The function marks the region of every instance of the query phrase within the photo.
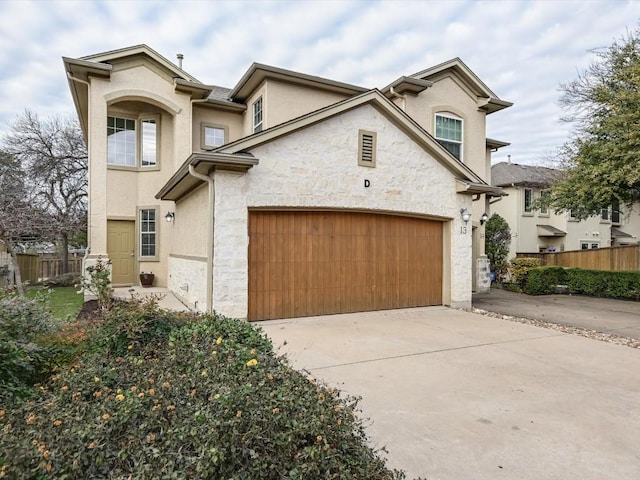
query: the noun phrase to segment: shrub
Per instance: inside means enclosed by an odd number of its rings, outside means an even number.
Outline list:
[[[486,252],[489,259],[492,271],[496,273],[496,278],[501,281],[507,267],[507,258],[511,241],[511,234],[509,226],[505,219],[498,214],[494,213],[486,222],[485,231],[485,236]]]
[[[640,272],[626,271],[606,271],[575,269],[569,269],[567,272],[567,285],[571,293],[623,299],[640,300]]]
[[[544,266],[542,267],[529,269],[523,288],[524,293],[531,295],[545,295],[554,293],[556,286],[565,284],[567,280],[567,273],[563,267],[555,266]]]
[[[108,308],[113,295],[113,289],[111,285],[110,272],[111,261],[103,261],[99,256],[96,263],[85,268],[88,275],[81,277],[79,286],[82,290],[87,291],[96,296],[98,303],[104,311]]]
[[[193,320],[193,314],[170,312],[159,308],[156,295],[142,298],[133,297],[129,300],[112,301],[109,310],[104,311],[98,320],[99,328],[94,329],[88,348],[105,355],[116,356],[148,350],[152,351],[158,342],[162,342],[168,338],[171,331]]]
[[[521,289],[524,287],[527,277],[529,271],[533,268],[539,267],[541,263],[539,259],[535,258],[518,257],[512,259],[510,262],[509,271],[511,275],[511,282],[517,284]]]
[[[41,297],[30,299],[21,298],[16,295],[10,295],[0,298],[0,403],[14,396],[19,396],[28,393],[28,387],[45,378],[52,367],[56,352],[55,348],[41,344],[40,340],[47,334],[51,334],[55,329],[55,323],[47,310],[45,300]]]
[[[404,479],[402,472],[388,470],[383,459],[367,445],[362,422],[357,415],[357,398],[345,397],[293,370],[273,352],[270,340],[249,323],[213,315],[172,330],[142,330],[142,335],[156,345],[154,349],[128,348],[117,358],[98,353],[83,356],[73,368],[59,372],[44,388],[40,397],[24,402],[0,414],[0,447],[2,468],[9,478],[64,478],[159,479],[182,478],[207,479],[289,479],[318,478],[347,479]],[[141,306],[133,306],[136,317]],[[166,319],[169,324],[182,321]]]

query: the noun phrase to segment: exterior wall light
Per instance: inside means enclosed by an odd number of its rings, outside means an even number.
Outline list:
[[[464,208],[460,210],[461,217],[465,224],[468,223],[471,218],[472,215],[470,211],[465,208]]]
[[[175,213],[173,212],[168,212],[164,217],[167,222],[173,222],[173,221],[175,217]]]
[[[480,225],[483,225],[488,219],[489,218],[487,212],[483,213],[480,219]]]

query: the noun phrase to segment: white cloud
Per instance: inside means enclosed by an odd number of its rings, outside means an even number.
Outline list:
[[[494,156],[500,159],[511,153],[513,162],[539,163],[568,137],[570,127],[559,122],[558,85],[571,80],[594,59],[590,49],[608,46],[628,29],[635,30],[640,13],[640,1],[615,2],[615,8],[607,0],[525,1],[340,1],[163,1],[157,2],[135,1],[27,1],[5,0],[0,2],[0,134],[8,121],[27,108],[43,115],[74,112],[60,57],[79,57],[144,42],[174,62],[176,52],[185,54],[184,68],[203,82],[232,87],[253,61],[323,76],[368,87],[383,87],[401,75],[408,75],[454,57],[461,57],[500,98],[515,102],[514,107],[488,116],[488,136],[513,143]]]

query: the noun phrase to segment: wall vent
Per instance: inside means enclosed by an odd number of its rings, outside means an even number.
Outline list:
[[[359,166],[375,167],[376,163],[376,150],[377,136],[376,132],[367,131],[363,130],[359,130],[359,139],[358,162]]]

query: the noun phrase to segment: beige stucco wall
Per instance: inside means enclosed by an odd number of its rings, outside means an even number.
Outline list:
[[[268,126],[271,127],[302,115],[338,102],[346,98],[348,96],[331,92],[322,91],[298,85],[290,84],[273,80],[267,80],[267,100],[269,104],[269,119]]]
[[[141,271],[152,271],[156,276],[156,286],[166,286],[167,258],[171,249],[172,235],[164,221],[164,214],[175,209],[173,203],[156,200],[154,196],[172,175],[175,170],[190,154],[191,142],[188,133],[191,125],[190,98],[186,95],[175,92],[172,78],[147,62],[136,58],[136,60],[115,64],[110,80],[91,78],[88,123],[90,127],[88,134],[89,172],[89,230],[90,260],[100,256],[107,259],[107,219],[136,220],[138,207],[158,207],[157,235],[158,261],[136,262],[136,270]],[[135,117],[141,114],[157,115],[160,121],[159,130],[158,168],[142,170],[107,167],[107,153],[106,122],[108,114],[117,114]]]
[[[226,127],[228,134],[227,143],[231,142],[240,138],[246,134],[243,130],[243,124],[245,115],[244,111],[239,113],[224,111],[212,108],[199,107],[196,102],[193,111],[192,146],[193,151],[201,151],[201,141],[202,123],[211,124]]]
[[[363,106],[252,150],[261,163],[244,174],[216,172],[214,309],[229,316],[246,317],[248,298],[248,239],[247,235],[248,209],[255,207],[273,207],[351,209],[394,212],[436,217],[445,220],[445,243],[451,251],[445,254],[445,277],[451,279],[444,296],[445,302],[457,307],[471,307],[471,228],[461,234],[460,208],[471,208],[471,197],[455,193],[455,181],[450,172],[418,146],[374,108]],[[357,160],[359,128],[377,132],[377,168],[358,167]],[[364,188],[364,179],[370,180],[370,188]]]
[[[435,128],[434,124],[435,114],[449,112],[463,119],[463,148],[462,161],[484,180],[489,176],[486,159],[486,114],[478,109],[477,98],[452,74],[435,81],[433,85],[417,95],[406,95],[406,112],[428,132],[435,137]]]
[[[580,221],[571,220],[567,212],[555,214],[551,208],[548,214],[541,214],[537,209],[529,214],[523,213],[524,197],[524,189],[520,187],[508,187],[504,190],[509,194],[499,202],[492,204],[490,212],[499,214],[506,220],[510,227],[512,236],[509,258],[515,257],[517,253],[533,253],[538,252],[540,247],[555,246],[557,251],[580,250],[581,242],[598,243],[601,248],[611,246],[610,237],[611,222],[603,221],[597,216]],[[538,237],[537,225],[552,225],[565,232],[567,236],[561,237]],[[539,194],[539,189],[533,188],[535,199]]]

